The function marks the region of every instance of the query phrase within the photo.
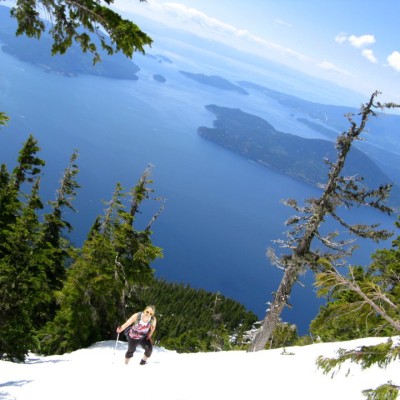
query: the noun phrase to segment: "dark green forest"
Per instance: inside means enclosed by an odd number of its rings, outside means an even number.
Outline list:
[[[73,247],[68,237],[73,228],[68,221],[68,214],[74,211],[73,203],[80,187],[78,180],[77,150],[73,153],[60,181],[55,199],[44,202],[40,196],[40,186],[46,162],[38,156],[40,149],[35,137],[29,136],[19,153],[16,167],[10,172],[5,164],[1,165],[0,178],[0,357],[6,359],[23,360],[29,351],[49,354],[69,352],[103,340],[115,339],[117,326],[135,312],[142,310],[146,304],[156,304],[159,321],[155,338],[160,345],[180,351],[208,351],[242,346],[244,333],[256,322],[256,316],[240,304],[219,294],[194,289],[184,285],[156,280],[151,262],[162,255],[162,249],[151,243],[152,227],[163,210],[163,204],[153,193],[150,166],[146,169],[132,188],[127,190],[117,183],[103,214],[96,218],[81,248]],[[136,218],[147,201],[160,201],[160,208],[144,229],[136,229]],[[2,123],[7,118],[2,114]]]

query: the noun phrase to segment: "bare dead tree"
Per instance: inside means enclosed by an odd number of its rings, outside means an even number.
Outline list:
[[[329,215],[349,232],[359,237],[377,241],[389,238],[392,234],[385,230],[379,230],[377,224],[373,225],[359,224],[353,225],[346,223],[336,212],[336,208],[343,206],[348,208],[358,205],[367,206],[389,214],[394,211],[384,204],[389,195],[392,185],[385,184],[374,190],[370,190],[363,185],[360,177],[346,177],[340,176],[348,154],[354,141],[362,140],[361,135],[365,129],[369,116],[377,116],[376,109],[382,110],[400,107],[393,103],[382,103],[375,101],[380,92],[374,92],[367,103],[362,105],[356,121],[353,114],[348,114],[347,118],[350,124],[349,129],[339,135],[336,142],[337,158],[335,162],[325,161],[330,166],[327,183],[323,187],[322,195],[317,199],[307,199],[304,207],[300,207],[295,200],[291,199],[285,203],[294,208],[299,214],[289,219],[285,224],[292,227],[286,234],[288,239],[275,241],[282,247],[286,249],[286,254],[278,257],[272,248],[267,251],[272,263],[284,270],[284,274],[264,319],[247,351],[252,352],[262,350],[272,334],[289,299],[293,287],[301,275],[310,269],[316,273],[321,267],[318,262],[321,257],[332,264],[336,264],[341,260],[351,255],[355,248],[351,240],[337,240],[338,233],[334,232],[324,236],[320,232],[320,226]],[[316,238],[322,245],[322,249],[313,250],[311,246]]]

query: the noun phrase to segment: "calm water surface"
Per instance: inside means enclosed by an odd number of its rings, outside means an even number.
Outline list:
[[[266,247],[273,245],[272,240],[282,238],[285,221],[293,211],[281,204],[282,199],[293,197],[299,200],[318,195],[316,190],[231,153],[199,137],[196,131],[200,125],[212,126],[213,116],[204,109],[204,105],[213,103],[221,106],[238,107],[250,112],[258,112],[278,129],[290,131],[291,121],[282,107],[262,97],[227,94],[189,81],[173,68],[162,66],[163,75],[168,78],[165,84],[156,83],[151,76],[161,68],[154,63],[152,72],[139,72],[140,80],[136,82],[103,79],[87,76],[69,78],[53,73],[46,73],[35,67],[18,61],[0,52],[0,110],[7,112],[11,119],[9,126],[0,131],[0,161],[13,166],[21,145],[30,132],[37,138],[42,149],[41,156],[47,163],[42,181],[43,199],[52,199],[59,180],[73,150],[79,149],[79,181],[82,186],[75,204],[78,212],[69,218],[75,228],[71,238],[78,244],[82,243],[96,216],[105,208],[101,201],[110,199],[116,182],[121,182],[126,189],[132,187],[148,164],[154,165],[153,175],[155,194],[166,199],[165,211],[153,227],[155,244],[164,249],[164,258],[154,264],[157,276],[173,281],[188,283],[194,287],[220,292],[239,301],[262,317],[269,301],[281,278],[281,271],[271,266],[265,255]],[[297,286],[291,300],[294,309],[285,312],[284,319],[297,324],[301,333],[306,332],[309,321],[315,316],[320,303],[315,299],[310,276],[304,278],[305,287]],[[360,262],[368,262],[368,255],[375,248],[368,242],[354,259]],[[393,221],[367,212],[359,212],[360,218],[376,218],[391,230]],[[144,210],[141,223],[145,224],[159,204],[155,201]],[[301,127],[303,136],[313,136],[305,127]]]

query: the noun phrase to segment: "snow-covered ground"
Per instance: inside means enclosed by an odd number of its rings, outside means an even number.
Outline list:
[[[281,400],[292,399],[321,400],[337,399],[348,400],[365,399],[361,393],[363,389],[373,388],[390,380],[395,384],[400,385],[400,363],[398,359],[384,370],[377,367],[362,371],[359,366],[353,365],[345,364],[332,380],[330,375],[325,375],[316,367],[315,360],[319,355],[333,356],[338,348],[353,348],[360,345],[376,344],[386,340],[382,338],[370,338],[338,343],[322,343],[301,347],[295,347],[250,353],[239,351],[207,353],[180,354],[157,347],[147,365],[139,366],[142,351],[138,350],[128,366],[124,366],[124,354],[126,350],[126,342],[109,341],[97,343],[89,348],[58,356],[41,357],[31,354],[25,363],[15,363],[0,361],[0,399],[37,400],[71,399],[99,400],[104,399],[189,400],[206,399],[231,400],[247,398],[271,399],[276,398]]]

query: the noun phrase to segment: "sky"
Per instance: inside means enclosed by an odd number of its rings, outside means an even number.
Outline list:
[[[396,0],[383,0],[379,2],[368,0],[332,0],[328,1],[312,0],[303,1],[295,0],[268,1],[262,0],[183,0],[179,1],[151,0],[144,2],[133,0],[115,0],[115,8],[123,12],[128,11],[139,17],[144,16],[160,23],[179,28],[209,39],[219,41],[238,49],[250,52],[344,87],[351,89],[368,97],[376,90],[382,91],[381,101],[392,101],[400,103],[400,25],[397,20],[400,13],[400,2]]]
[[[97,343],[89,348],[58,356],[41,357],[31,353],[25,364],[0,361],[0,400],[55,400],[87,399],[106,400],[114,399],[179,400],[188,400],[221,399],[232,400],[248,398],[267,399],[276,397],[282,400],[306,399],[310,400],[365,399],[361,390],[374,388],[390,380],[399,386],[400,366],[398,360],[383,370],[376,366],[362,371],[357,364],[344,364],[332,379],[331,374],[325,375],[316,366],[315,361],[318,356],[334,357],[338,348],[354,349],[358,346],[377,344],[388,340],[384,338],[369,338],[339,343],[321,343],[300,347],[292,347],[249,353],[241,351],[181,354],[156,347],[148,363],[143,366],[139,365],[143,351],[139,348],[128,365],[124,365],[124,356],[126,349],[126,342],[109,341]]]

